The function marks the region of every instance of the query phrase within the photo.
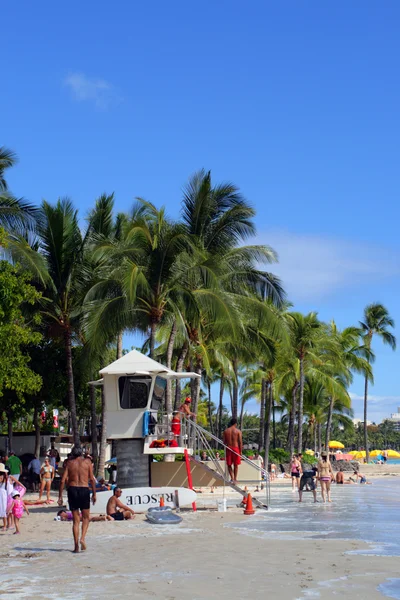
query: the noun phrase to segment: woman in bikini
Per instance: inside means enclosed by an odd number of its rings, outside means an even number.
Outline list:
[[[50,499],[50,495],[51,485],[53,481],[55,473],[55,469],[51,466],[49,457],[46,457],[44,464],[41,469],[40,473],[41,479],[40,491],[39,496],[39,501],[41,501],[43,492],[46,488],[47,500],[49,503]]]
[[[321,485],[321,493],[323,502],[325,503],[327,498],[328,502],[331,502],[330,491],[331,481],[333,477],[333,473],[330,461],[329,460],[327,452],[323,451],[321,454],[321,458],[318,463],[318,479]]]
[[[300,486],[300,475],[302,470],[301,468],[301,464],[296,455],[293,455],[290,465],[290,470],[292,482],[292,491],[296,491]]]

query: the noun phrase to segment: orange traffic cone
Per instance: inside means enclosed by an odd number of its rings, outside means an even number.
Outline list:
[[[245,515],[251,515],[255,513],[255,512],[254,508],[253,510],[252,499],[250,492],[247,497],[247,503],[244,512]]]
[[[158,506],[163,507],[165,506],[164,498],[163,494],[160,498],[160,505]]]

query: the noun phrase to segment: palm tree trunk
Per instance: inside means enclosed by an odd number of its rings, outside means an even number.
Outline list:
[[[95,471],[97,473],[98,460],[97,427],[96,401],[96,390],[94,385],[90,384],[89,388],[89,392],[91,412],[91,451],[94,463]]]
[[[275,451],[276,447],[276,429],[275,410],[275,402],[273,392],[272,390],[272,416],[273,436],[273,448]]]
[[[265,419],[266,397],[266,379],[262,377],[261,383],[261,387],[260,410],[260,425],[259,434],[258,447],[259,451],[264,447]]]
[[[299,396],[298,419],[298,453],[301,453],[303,449],[303,421],[304,399],[304,356],[300,355],[300,392]]]
[[[184,363],[188,352],[188,343],[189,342],[185,341],[177,361],[176,372],[182,372]],[[180,380],[176,381],[175,395],[174,410],[177,410],[181,402],[181,393]]]
[[[72,358],[72,345],[71,332],[68,327],[65,331],[65,346],[67,367],[68,397],[69,409],[71,421],[73,438],[75,446],[80,446],[80,440],[77,417],[75,397],[74,386],[74,380]]]
[[[331,428],[332,423],[332,419],[334,404],[334,397],[332,396],[331,395],[328,409],[328,413],[326,426],[325,443],[325,447],[328,452],[329,447]]]
[[[213,435],[214,435],[214,426],[212,416],[212,410],[211,405],[212,407],[211,388],[211,382],[209,378],[207,378],[208,398],[208,414],[210,430]]]
[[[167,349],[166,357],[167,367],[171,369],[175,338],[176,337],[177,327],[176,320],[174,320],[171,330],[168,342]],[[166,410],[167,414],[172,414],[172,381],[168,378],[166,389]]]
[[[238,363],[237,359],[233,359],[233,365],[234,377],[233,382],[232,405],[232,418],[233,418],[237,419],[238,411]]]
[[[313,430],[314,436],[314,455],[316,451],[317,453],[317,433],[318,425],[320,424],[315,424],[314,422],[314,432]]]
[[[240,428],[242,431],[243,427],[244,409],[245,401],[242,399],[241,403],[240,418],[239,417]]]
[[[318,452],[321,453],[322,449],[322,427],[321,423],[318,423]]]
[[[121,358],[122,358],[123,354],[123,334],[124,333],[120,332],[117,337],[117,352],[116,356],[117,360]]]
[[[150,358],[154,359],[155,349],[155,339],[157,324],[155,321],[152,321],[150,327],[150,349],[149,354]]]
[[[7,432],[8,438],[8,451],[9,453],[13,451],[13,425],[12,421],[13,417],[13,413],[11,409],[10,409],[6,411],[7,417],[7,428],[8,434]]]
[[[367,414],[368,392],[368,378],[369,377],[365,376],[364,398],[364,443],[366,455],[366,461],[368,464],[369,460],[369,454],[368,439],[367,418]]]
[[[265,428],[265,457],[264,464],[265,462],[264,468],[268,473],[269,455],[270,442],[271,432],[271,425],[272,403],[273,399],[272,388],[272,384],[268,384],[268,390],[266,396],[266,405]]]
[[[289,439],[288,443],[288,447],[291,457],[294,452],[294,446],[295,424],[295,420],[297,409],[297,393],[300,383],[296,382],[292,390],[292,404],[289,421],[289,433],[288,437]]]
[[[101,428],[100,445],[100,449],[98,469],[98,475],[102,478],[104,475],[105,463],[105,459],[107,439],[107,431],[106,412],[106,408],[104,388],[102,386],[101,389]]]
[[[220,382],[219,400],[219,404],[218,431],[218,438],[222,440],[222,420],[223,406],[224,384],[224,375],[221,375]]]
[[[39,459],[40,453],[40,430],[41,432],[40,421],[39,408],[35,404],[33,416],[33,420],[35,435],[35,444],[34,453]]]

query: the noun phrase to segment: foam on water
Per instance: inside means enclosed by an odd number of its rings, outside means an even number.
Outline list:
[[[368,549],[351,551],[352,553],[382,556],[400,556],[400,524],[399,515],[400,478],[374,479],[373,485],[356,485],[332,486],[332,504],[312,503],[312,493],[304,493],[302,504],[298,503],[297,493],[287,488],[273,489],[271,503],[273,509],[266,512],[258,511],[254,516],[243,522],[228,525],[247,535],[284,539],[325,539],[360,540],[368,543],[372,546]]]

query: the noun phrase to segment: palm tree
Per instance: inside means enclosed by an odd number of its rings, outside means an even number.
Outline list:
[[[66,358],[67,384],[67,393],[74,443],[80,445],[75,397],[72,357],[73,336],[78,333],[82,306],[82,290],[84,251],[84,239],[79,228],[77,212],[68,198],[58,200],[55,207],[43,200],[38,219],[37,238],[30,244],[22,237],[17,240],[12,249],[19,261],[32,272],[43,293],[41,312],[50,337],[63,339]]]
[[[6,148],[5,146],[1,146],[0,149],[0,191],[7,191],[8,187],[7,183],[5,179],[5,171],[9,168],[13,167],[17,162],[17,157],[15,153],[11,150]]]
[[[22,199],[15,198],[9,191],[7,182],[5,178],[5,171],[14,166],[17,162],[17,155],[12,151],[3,146],[0,149],[0,227],[12,232],[16,230],[20,232],[27,227],[31,229],[35,224],[35,219],[37,215],[37,209]]]
[[[316,313],[312,312],[306,315],[296,312],[287,313],[287,319],[290,335],[290,344],[294,354],[299,359],[299,395],[298,418],[298,453],[302,452],[303,446],[303,436],[302,432],[303,420],[304,392],[306,361],[311,359],[321,333],[321,323],[318,319]]]
[[[380,338],[384,344],[389,345],[394,351],[396,347],[396,337],[388,330],[395,327],[394,321],[390,316],[388,311],[384,305],[376,303],[365,307],[364,312],[364,319],[360,323],[361,328],[363,333],[364,343],[369,352],[372,348],[372,342],[374,335]],[[364,440],[367,462],[369,462],[368,431],[367,426],[368,392],[368,386],[369,378],[367,374],[365,377],[364,398]]]

